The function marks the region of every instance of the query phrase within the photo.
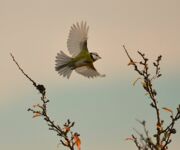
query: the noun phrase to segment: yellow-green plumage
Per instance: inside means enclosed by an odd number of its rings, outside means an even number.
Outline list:
[[[72,53],[72,57],[67,56],[64,52],[60,51],[61,52],[57,54],[56,59],[56,64],[55,68],[58,73],[63,76],[69,78],[73,70],[77,71],[76,72],[89,78],[90,77],[100,76],[100,75],[96,70],[93,65],[93,61],[94,62],[100,58],[97,53],[90,53],[88,50],[87,45],[87,41],[88,37],[87,36],[89,27],[85,25],[87,24],[82,22],[80,23],[82,24],[77,23],[77,24],[72,26],[71,28],[67,42],[67,46],[70,53],[71,55]]]

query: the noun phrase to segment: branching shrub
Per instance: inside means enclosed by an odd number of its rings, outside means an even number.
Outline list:
[[[65,122],[63,126],[61,126],[57,124],[52,120],[48,114],[47,109],[47,105],[50,101],[46,96],[46,89],[43,84],[38,84],[33,80],[30,78],[28,74],[26,74],[15,59],[13,55],[11,53],[11,56],[18,68],[29,81],[32,82],[33,86],[38,90],[41,95],[41,104],[32,105],[34,106],[32,107],[27,110],[33,113],[33,118],[38,117],[42,117],[48,125],[49,129],[50,130],[54,131],[60,139],[60,143],[64,146],[71,150],[73,150],[75,149],[75,145],[77,146],[78,150],[80,150],[81,142],[80,137],[79,139],[80,134],[77,133],[72,131],[72,127],[74,126],[75,122],[71,122],[68,118],[67,122]]]
[[[132,140],[135,144],[138,149],[139,150],[166,150],[168,149],[168,145],[171,143],[172,139],[172,135],[177,133],[176,132],[175,125],[178,119],[180,119],[180,104],[177,108],[176,113],[173,112],[170,108],[164,107],[162,109],[170,113],[170,116],[171,120],[167,126],[164,125],[164,119],[162,119],[160,112],[160,107],[158,106],[157,93],[153,85],[153,80],[160,78],[162,74],[161,75],[160,68],[160,64],[162,57],[161,55],[157,57],[157,59],[153,64],[153,65],[155,69],[155,74],[150,73],[149,70],[149,63],[148,59],[144,54],[139,51],[138,52],[141,58],[141,61],[135,61],[129,54],[125,46],[123,46],[124,49],[130,61],[128,65],[133,66],[134,70],[138,73],[139,77],[135,82],[134,81],[134,85],[137,81],[137,80],[141,80],[142,86],[150,100],[150,106],[155,110],[156,124],[155,123],[156,133],[152,136],[154,137],[150,137],[149,133],[146,127],[146,121],[138,121],[143,127],[144,131],[144,135],[136,130],[135,131],[139,137],[138,139],[135,135],[130,136],[132,137],[131,138],[127,138],[127,140]]]

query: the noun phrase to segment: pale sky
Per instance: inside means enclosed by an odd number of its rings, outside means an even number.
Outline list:
[[[0,149],[11,150],[9,149],[19,150],[24,149],[28,150],[37,149],[57,149],[58,139],[55,134],[51,133],[43,120],[39,118],[33,119],[31,114],[25,110],[38,102],[40,96],[31,84],[19,71],[12,61],[8,53],[12,52],[25,71],[36,81],[46,86],[50,101],[48,110],[51,116],[58,122],[63,123],[68,118],[76,122],[75,126],[75,130],[81,134],[82,146],[82,150],[97,150],[101,149],[106,150],[123,150],[125,149],[132,150],[136,149],[135,145],[123,140],[133,133],[132,127],[141,128],[135,120],[137,118],[141,120],[146,119],[149,123],[149,128],[153,128],[153,112],[149,106],[148,100],[138,83],[134,88],[131,83],[138,77],[131,67],[127,66],[128,60],[121,45],[125,44],[130,53],[133,57],[138,58],[136,51],[139,50],[146,53],[151,60],[154,61],[159,54],[163,54],[163,59],[161,67],[163,76],[159,81],[155,82],[158,92],[160,104],[162,107],[166,106],[175,109],[180,102],[180,96],[179,92],[180,82],[180,20],[180,1],[178,0],[79,0],[74,1],[64,0],[0,0],[0,54],[1,80],[0,89],[1,93],[0,108],[0,117],[1,121],[0,128]],[[89,50],[97,52],[102,58],[95,63],[97,69],[101,74],[106,74],[106,78],[98,78],[90,80],[74,72],[69,80],[59,76],[54,70],[55,58],[56,54],[61,50],[68,54],[66,42],[71,24],[84,20],[90,26],[88,44]],[[180,134],[178,131],[169,149],[177,150],[180,146]],[[180,131],[180,123],[178,121],[177,130]],[[163,117],[168,118],[168,114],[165,113]],[[66,149],[61,147],[58,149]]]

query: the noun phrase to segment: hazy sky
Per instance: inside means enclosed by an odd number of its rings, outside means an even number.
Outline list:
[[[1,121],[0,128],[0,149],[11,150],[9,149],[20,150],[45,149],[43,150],[57,149],[58,139],[55,134],[48,131],[47,126],[41,118],[31,119],[32,115],[26,109],[39,102],[40,96],[30,83],[19,71],[10,58],[9,53],[12,52],[25,71],[36,81],[46,86],[48,92],[48,96],[51,101],[48,110],[50,114],[57,122],[62,123],[68,118],[76,122],[75,128],[81,135],[83,150],[97,150],[101,149],[106,150],[122,150],[126,149],[131,150],[136,149],[135,145],[123,140],[131,135],[133,126],[142,129],[135,120],[136,118],[149,120],[149,128],[153,128],[153,112],[149,106],[149,102],[138,83],[134,88],[131,83],[138,77],[131,67],[127,66],[128,60],[121,46],[125,44],[132,56],[138,58],[136,51],[140,50],[144,52],[154,61],[159,54],[163,55],[162,67],[161,68],[163,76],[159,81],[155,82],[158,92],[159,100],[162,107],[166,106],[175,109],[180,102],[180,58],[180,1],[178,0],[80,0],[71,1],[69,0],[0,0],[0,56],[1,80],[0,89],[1,93],[0,108],[0,117]],[[56,54],[61,50],[68,54],[66,42],[71,24],[85,20],[90,25],[88,44],[89,50],[97,52],[103,58],[94,64],[100,73],[106,74],[106,78],[98,78],[90,80],[74,72],[69,80],[59,76],[54,70],[55,58]],[[180,134],[178,131],[170,148],[175,150],[180,147]],[[180,123],[178,121],[177,130],[180,131]],[[168,114],[164,112],[164,117],[168,119]],[[58,149],[66,149],[61,147]]]

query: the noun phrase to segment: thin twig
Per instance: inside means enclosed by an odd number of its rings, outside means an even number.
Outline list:
[[[49,101],[50,100],[46,98],[46,88],[41,84],[37,84],[33,79],[29,77],[29,75],[24,72],[24,71],[20,66],[13,55],[11,54],[10,54],[13,60],[14,61],[18,68],[28,80],[30,80],[38,91],[40,92],[41,96],[41,98],[42,104],[38,104],[33,106],[33,108],[29,108],[28,111],[31,111],[33,114],[33,118],[38,117],[43,117],[45,121],[46,121],[49,128],[49,130],[55,131],[57,135],[60,139],[60,143],[64,146],[67,147],[71,150],[74,150],[74,145],[75,147],[76,142],[74,139],[75,136],[80,136],[76,131],[75,133],[70,129],[74,126],[75,122],[72,122],[68,119],[66,123],[63,126],[65,127],[60,127],[60,125],[56,125],[54,121],[50,118],[47,112],[47,104]]]
[[[141,77],[137,78],[143,80],[142,85],[144,89],[147,93],[149,96],[151,100],[151,105],[153,109],[154,107],[156,114],[156,134],[154,134],[154,136],[156,139],[156,144],[155,144],[152,142],[145,125],[145,121],[142,122],[138,121],[139,123],[143,125],[144,130],[146,137],[146,138],[140,133],[136,131],[136,132],[143,141],[145,141],[145,144],[140,145],[135,137],[133,136],[136,147],[143,150],[147,149],[147,147],[151,150],[167,150],[168,146],[167,148],[168,145],[171,141],[170,136],[171,138],[171,135],[176,133],[176,131],[174,128],[174,126],[177,120],[180,119],[180,105],[177,109],[177,113],[175,117],[174,118],[172,114],[170,117],[171,117],[171,122],[163,131],[163,122],[164,122],[161,118],[160,112],[159,110],[157,98],[156,99],[157,93],[153,86],[152,81],[155,79],[160,77],[161,76],[160,69],[160,62],[162,58],[162,55],[158,56],[157,60],[153,64],[155,68],[155,75],[151,75],[153,74],[149,73],[148,62],[148,58],[145,57],[145,54],[144,54],[139,51],[138,52],[139,56],[140,55],[142,59],[143,60],[138,63],[132,59],[132,58],[129,54],[125,46],[123,44],[123,48],[128,57],[130,61],[129,65],[131,65],[135,68],[134,69]],[[143,67],[143,71],[139,69],[139,65]],[[163,133],[163,138],[162,136]]]

